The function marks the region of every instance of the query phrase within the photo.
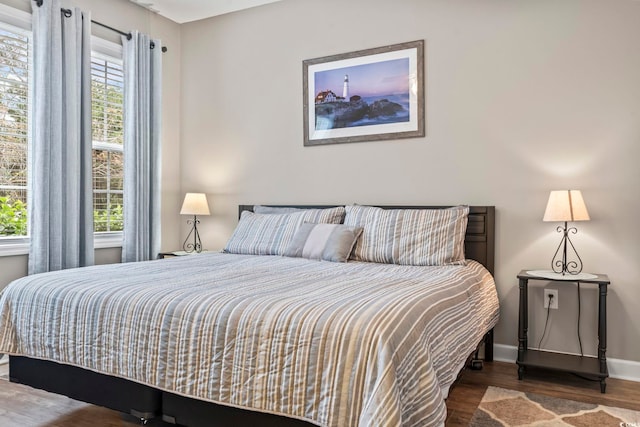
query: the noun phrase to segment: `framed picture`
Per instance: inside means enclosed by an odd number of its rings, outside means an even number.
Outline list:
[[[304,145],[308,146],[417,137],[425,136],[424,81],[424,40],[415,41],[303,61],[304,133]]]

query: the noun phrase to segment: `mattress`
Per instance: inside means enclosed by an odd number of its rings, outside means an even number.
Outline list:
[[[481,264],[469,260],[465,266],[422,267],[358,262],[336,263],[275,256],[256,256],[208,253],[155,261],[90,267],[40,274],[16,280],[5,289],[0,298],[0,352],[59,362],[130,380],[176,394],[227,405],[301,419],[322,426],[426,426],[443,424],[446,417],[445,397],[467,357],[497,321],[500,312],[493,278]]]

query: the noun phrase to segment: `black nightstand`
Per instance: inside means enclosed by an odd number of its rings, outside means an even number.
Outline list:
[[[518,369],[518,378],[522,380],[527,367],[539,367],[583,375],[596,376],[600,382],[601,393],[605,393],[606,389],[605,379],[609,376],[606,361],[606,341],[607,337],[606,306],[607,288],[610,283],[608,276],[603,274],[598,274],[595,278],[570,280],[560,280],[542,277],[529,274],[527,270],[523,270],[517,276],[519,280],[519,302],[518,355],[517,359]],[[527,336],[528,328],[528,280],[539,280],[557,283],[576,283],[574,282],[599,285],[598,331],[598,357],[583,356],[537,350],[529,349]]]

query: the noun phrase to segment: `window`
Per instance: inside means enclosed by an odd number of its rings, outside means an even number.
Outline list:
[[[27,235],[27,215],[26,208],[28,187],[27,182],[28,173],[27,169],[28,153],[29,94],[30,52],[30,33],[5,24],[0,24],[0,237],[18,237]]]
[[[29,133],[29,105],[31,86],[31,15],[0,4],[0,244],[0,255],[12,255],[28,253],[27,224]],[[93,205],[94,215],[94,228],[97,234],[95,243],[96,247],[121,246],[121,232],[123,228],[123,83],[122,51],[121,46],[92,37],[92,59],[91,63],[92,89]]]
[[[94,226],[95,232],[105,232],[122,231],[123,226],[123,78],[122,61],[94,52],[92,56],[91,68],[92,82],[92,122],[93,156],[93,186]]]

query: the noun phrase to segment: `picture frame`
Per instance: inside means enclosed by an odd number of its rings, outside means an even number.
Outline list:
[[[424,40],[418,40],[409,42],[317,58],[303,61],[303,96],[304,146],[308,146],[421,137],[425,136],[424,67]]]

